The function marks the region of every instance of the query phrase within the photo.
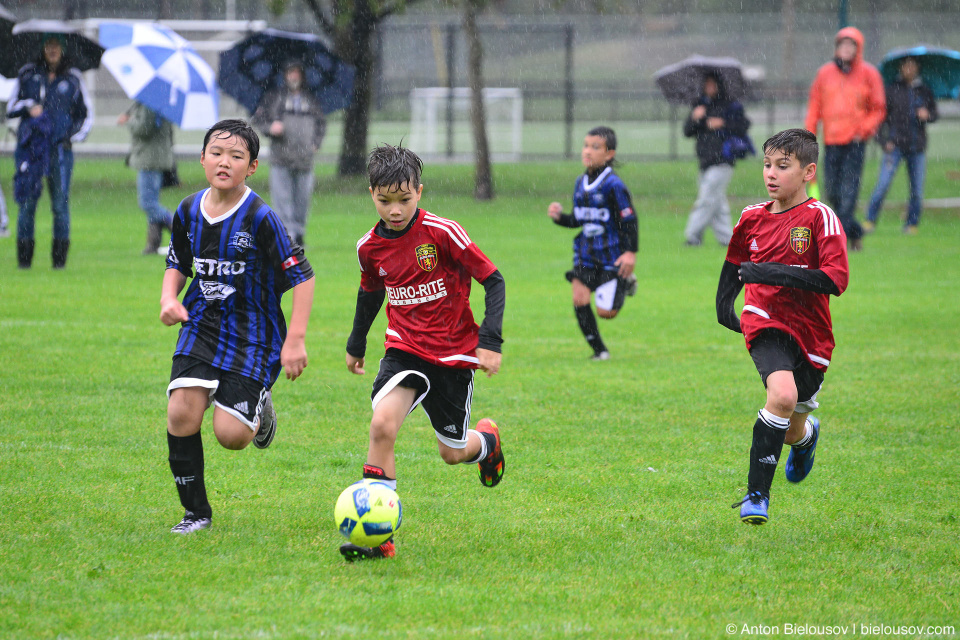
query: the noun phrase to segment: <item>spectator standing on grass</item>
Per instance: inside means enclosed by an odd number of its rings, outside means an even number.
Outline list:
[[[269,182],[273,206],[296,243],[303,246],[307,217],[313,192],[315,155],[320,147],[325,132],[326,122],[322,109],[316,98],[304,89],[304,68],[300,61],[291,61],[284,66],[284,86],[266,93],[253,117],[253,123],[271,138]]]
[[[731,137],[745,139],[750,125],[740,102],[728,100],[721,80],[717,75],[709,74],[704,77],[702,94],[693,107],[684,125],[684,136],[696,138],[696,151],[700,169],[698,195],[684,231],[686,246],[701,246],[704,229],[710,226],[717,242],[723,246],[728,245],[732,232],[730,209],[726,194],[727,188],[732,177],[736,158],[731,154],[729,145],[724,146]]]
[[[920,78],[920,63],[916,58],[908,57],[901,62],[899,78],[886,87],[887,115],[878,135],[878,140],[885,151],[877,184],[872,195],[868,208],[866,220],[863,226],[865,233],[871,233],[875,228],[883,203],[901,160],[906,162],[910,192],[906,222],[902,232],[912,235],[916,233],[922,209],[926,164],[925,152],[927,143],[926,124],[936,121],[938,115],[935,97],[931,89]]]
[[[128,125],[131,133],[131,147],[128,166],[137,170],[137,184],[138,204],[147,215],[147,239],[142,255],[155,255],[162,244],[162,230],[170,231],[172,223],[172,213],[160,204],[160,192],[162,185],[164,171],[170,170],[174,164],[173,143],[173,125],[147,106],[135,101],[130,108],[118,117],[117,124]]]
[[[819,123],[823,123],[823,138],[825,153],[822,169],[826,199],[842,222],[851,251],[862,250],[863,230],[855,215],[862,174],[866,141],[876,134],[886,115],[886,104],[882,78],[876,67],[863,60],[863,34],[855,27],[845,27],[835,35],[835,58],[820,68],[810,88],[805,128],[815,134]]]
[[[39,60],[20,68],[7,108],[7,118],[20,118],[15,155],[14,195],[19,207],[17,238],[18,266],[23,269],[31,268],[35,245],[35,212],[42,190],[42,180],[46,175],[53,215],[53,236],[51,252],[53,269],[65,268],[70,242],[69,192],[74,161],[71,143],[84,140],[92,125],[94,112],[80,73],[64,55],[64,44],[58,34],[46,34]]]

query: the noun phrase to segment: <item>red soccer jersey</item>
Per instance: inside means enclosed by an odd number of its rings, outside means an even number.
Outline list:
[[[400,237],[389,239],[375,234],[375,227],[360,239],[357,246],[361,275],[361,287],[366,291],[386,290],[388,323],[385,339],[385,348],[397,348],[437,365],[459,368],[478,368],[477,348],[479,328],[474,319],[469,303],[471,277],[480,283],[496,271],[496,267],[477,247],[458,223],[419,209],[413,225]]]
[[[841,294],[848,286],[849,274],[845,234],[838,218],[828,206],[810,197],[806,202],[780,213],[771,213],[770,208],[772,201],[746,207],[734,229],[725,260],[739,266],[743,262],[771,262],[825,271]],[[788,287],[747,283],[745,287],[745,301],[741,318],[741,325],[748,349],[752,340],[764,329],[777,329],[791,334],[814,367],[823,371],[828,367],[835,344],[829,307],[829,295]]]

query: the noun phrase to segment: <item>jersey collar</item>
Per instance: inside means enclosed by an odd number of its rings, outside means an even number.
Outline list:
[[[590,191],[596,188],[605,178],[608,175],[612,172],[612,167],[607,166],[593,182],[588,182],[588,175],[584,173],[582,184],[584,191]]]
[[[205,209],[204,204],[206,197],[210,191],[211,188],[206,189],[202,194],[199,208],[202,215],[209,224],[216,224],[230,218],[241,206],[245,201],[251,192],[251,188],[247,186],[242,196],[237,203],[226,213],[216,218],[213,218],[208,215]]]

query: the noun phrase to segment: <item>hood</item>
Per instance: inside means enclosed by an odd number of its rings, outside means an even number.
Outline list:
[[[852,66],[855,66],[863,60],[863,55],[864,37],[861,31],[854,27],[844,27],[837,32],[834,41],[835,45],[842,39],[847,38],[851,39],[857,44],[857,51]]]

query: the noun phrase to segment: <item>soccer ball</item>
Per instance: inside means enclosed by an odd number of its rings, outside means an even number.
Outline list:
[[[343,536],[358,546],[375,547],[389,539],[400,526],[402,519],[402,509],[399,496],[385,483],[369,479],[364,479],[347,487],[340,495],[336,503],[334,511],[335,522]]]

